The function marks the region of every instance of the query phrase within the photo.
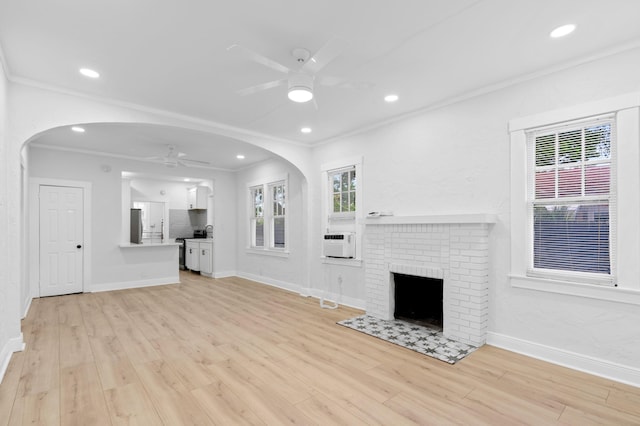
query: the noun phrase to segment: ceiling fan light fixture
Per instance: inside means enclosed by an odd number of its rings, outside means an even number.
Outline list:
[[[307,87],[301,86],[297,86],[295,87],[290,87],[288,93],[288,97],[291,101],[299,103],[304,103],[309,101],[313,99],[313,93],[311,89]]]
[[[313,76],[301,73],[290,75],[288,89],[288,97],[291,101],[299,103],[304,103],[313,99]]]

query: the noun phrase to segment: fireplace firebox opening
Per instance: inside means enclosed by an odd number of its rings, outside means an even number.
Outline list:
[[[438,279],[397,273],[393,273],[395,300],[394,318],[412,322],[424,326],[436,329],[442,330],[443,326],[443,279]]]

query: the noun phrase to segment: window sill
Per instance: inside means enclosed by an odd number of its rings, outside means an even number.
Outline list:
[[[362,259],[346,258],[337,258],[327,257],[321,256],[321,260],[323,264],[328,264],[344,266],[353,267],[358,267],[356,268],[362,267]]]
[[[600,285],[586,284],[582,284],[564,281],[510,274],[509,277],[510,283],[512,287],[567,295],[636,305],[640,305],[640,291],[636,290]]]
[[[290,253],[290,252],[286,250],[270,249],[248,248],[246,248],[246,253],[249,254],[269,256],[275,257],[288,258]]]

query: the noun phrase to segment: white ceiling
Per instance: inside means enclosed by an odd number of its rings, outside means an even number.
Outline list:
[[[405,0],[392,2],[388,0],[238,0],[234,1],[122,0],[4,0],[0,2],[0,41],[8,74],[13,81],[31,82],[188,115],[310,145],[370,126],[398,116],[549,69],[638,44],[640,37],[640,0]],[[286,99],[286,86],[247,96],[238,95],[237,90],[285,76],[226,49],[234,43],[249,48],[294,69],[299,66],[289,52],[296,47],[305,47],[313,53],[334,37],[344,40],[344,51],[318,73],[318,77],[335,76],[351,82],[366,82],[363,88],[316,86],[317,111],[312,104],[294,104]],[[576,32],[563,39],[552,39],[547,35],[556,26],[570,22],[578,25]],[[78,74],[78,67],[91,67],[101,72],[100,80],[90,80]],[[396,104],[385,104],[383,95],[393,92],[401,97]],[[314,129],[308,136],[298,132],[303,125]],[[101,148],[115,150],[113,144]]]

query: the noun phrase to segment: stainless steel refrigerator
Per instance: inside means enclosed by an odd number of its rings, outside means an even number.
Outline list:
[[[143,227],[142,216],[142,209],[138,209],[132,208],[130,215],[130,243],[141,244],[142,242]]]

